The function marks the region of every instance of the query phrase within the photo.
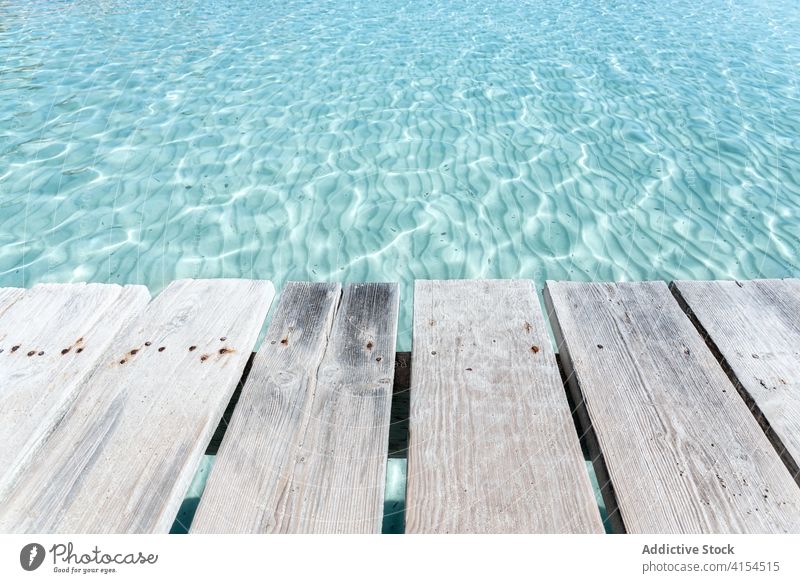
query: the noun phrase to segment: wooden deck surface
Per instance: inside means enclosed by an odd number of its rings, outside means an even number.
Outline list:
[[[274,293],[270,283],[241,280],[182,280],[171,283],[104,352],[95,371],[78,387],[76,400],[39,449],[36,456],[14,479],[13,489],[0,499],[0,532],[60,532],[64,533],[137,532],[168,532],[209,439],[249,357]]]
[[[14,303],[0,313],[1,345],[6,357],[0,359],[0,444],[0,497],[23,466],[35,455],[38,448],[73,402],[82,381],[91,373],[99,359],[121,328],[146,305],[150,298],[146,287],[91,284],[37,285],[19,296]]]
[[[396,368],[395,342],[399,301],[397,284],[288,283],[246,379],[241,378],[275,293],[270,282],[245,280],[181,280],[173,283],[151,301],[144,287],[91,284],[39,285],[27,290],[0,287],[0,533],[167,532],[225,408],[233,411],[191,531],[260,533],[381,532],[390,422],[394,423],[395,455],[405,453],[405,418],[409,418],[406,532],[603,532],[579,439],[593,461],[615,530],[637,533],[800,532],[800,280],[697,282],[611,284],[548,282],[545,292],[549,329],[531,280],[418,281],[414,298],[413,353],[402,355],[402,370]],[[553,329],[568,386],[563,383],[548,332]],[[391,402],[394,378],[403,378],[403,400]],[[239,401],[230,396],[242,382]]]
[[[800,280],[758,280],[745,282],[725,281],[696,282],[688,281],[675,282],[674,288],[690,310],[715,350],[719,352],[741,391],[797,481],[800,480]]]
[[[193,532],[316,533],[377,533],[381,531],[398,304],[396,284],[364,284],[348,285],[293,283],[285,289],[262,350],[258,353],[238,406],[224,440],[192,527]]]
[[[406,513],[406,531],[411,533],[602,532],[600,517],[585,468],[577,436],[532,280],[510,281],[417,281],[415,289],[414,336]]]
[[[664,282],[606,284],[547,282],[546,291],[552,321],[565,369],[574,387],[576,400],[584,399],[611,480],[625,528],[632,533],[751,533],[800,532],[800,490],[750,411]]]
[[[145,286],[126,286],[91,284],[71,284],[61,285],[43,284],[28,290],[0,315],[0,330],[4,331],[0,341],[6,354],[0,361],[0,441],[0,496],[9,488],[18,472],[35,455],[38,448],[74,401],[81,383],[93,370],[98,360],[117,334],[151,299]]]

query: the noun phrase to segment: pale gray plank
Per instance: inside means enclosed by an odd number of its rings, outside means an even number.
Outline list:
[[[0,316],[18,300],[24,295],[24,289],[20,288],[0,288]],[[0,335],[0,343],[2,343],[3,339]]]
[[[184,280],[171,283],[113,342],[93,374],[80,387],[77,399],[40,450],[35,459],[15,481],[13,489],[0,503],[0,532],[168,532],[209,439],[246,364],[274,294],[272,284],[264,281],[222,280]]]
[[[765,429],[796,480],[800,478],[800,369],[800,279],[783,280],[725,281],[674,281],[674,288],[737,381],[738,387]]]
[[[800,491],[720,366],[663,282],[625,283],[616,284],[547,282],[545,296],[565,369],[577,399],[583,398],[601,449],[627,532],[637,533],[721,533],[800,532]]]
[[[603,530],[559,373],[532,280],[507,281],[416,281],[415,291],[409,451],[406,511],[406,533],[599,533]]]
[[[339,284],[291,283],[285,289],[262,350],[257,355],[193,523],[192,532],[324,533],[329,532],[381,532],[398,302],[397,284],[358,284],[345,286],[343,296]]]
[[[82,284],[43,284],[26,291],[17,301],[0,315],[0,445],[0,497],[23,466],[35,455],[36,449],[47,436],[75,398],[77,389],[92,370],[119,330],[147,305],[150,295],[144,286]]]

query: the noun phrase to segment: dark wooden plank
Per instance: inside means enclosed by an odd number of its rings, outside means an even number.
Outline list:
[[[543,533],[604,532],[533,283],[520,279],[516,281],[417,281],[415,289],[412,387],[406,513],[406,533],[491,533],[520,532]]]
[[[616,284],[547,282],[545,296],[564,365],[576,395],[583,399],[599,442],[626,529],[634,533],[711,533],[800,532],[800,491],[718,363],[663,282],[627,283]]]
[[[391,417],[389,436],[389,458],[406,458],[408,445],[408,427],[410,384],[410,375],[412,363],[411,352],[396,352],[395,361]],[[229,425],[248,375],[255,353],[253,353],[240,381],[217,427],[206,451],[206,455],[216,455]]]
[[[315,284],[293,283],[286,287],[264,343],[257,355],[228,430],[192,526],[192,532],[381,532],[398,302],[396,284],[359,284],[346,286],[341,297],[339,284]]]

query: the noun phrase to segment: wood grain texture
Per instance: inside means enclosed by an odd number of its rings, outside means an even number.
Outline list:
[[[249,357],[275,291],[269,281],[221,280],[184,280],[173,282],[116,338],[93,373],[81,386],[76,400],[37,454],[36,459],[20,474],[9,494],[0,501],[0,531],[41,533],[168,532],[209,439]]]
[[[285,289],[263,346],[256,357],[192,525],[192,532],[308,533],[381,532],[398,305],[397,284],[360,284],[345,286],[343,294],[338,284],[290,283]]]
[[[555,359],[532,280],[507,281],[417,281],[415,287],[409,452],[406,509],[406,533],[599,533],[603,530]]]
[[[10,485],[14,477],[35,454],[37,448],[48,435],[74,399],[81,382],[91,373],[100,357],[120,330],[147,305],[150,296],[145,286],[125,286],[98,284],[43,284],[28,290],[11,306],[0,315],[0,441],[0,496]]]
[[[4,314],[6,310],[12,306],[16,301],[22,297],[24,293],[24,289],[20,288],[0,288],[0,317]]]
[[[684,303],[711,344],[722,357],[724,365],[732,373],[736,384],[790,470],[796,481],[800,480],[800,381],[800,279],[782,280],[724,281],[678,281],[673,283],[673,290]]]
[[[583,397],[605,460],[625,526],[631,533],[751,533],[800,532],[800,490],[697,331],[662,282],[608,284],[547,282],[545,296],[564,365],[575,391]]]

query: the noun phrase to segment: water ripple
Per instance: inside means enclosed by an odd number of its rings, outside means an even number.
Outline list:
[[[154,293],[178,277],[250,277],[330,281],[388,280],[401,282],[401,348],[408,348],[412,282],[414,278],[517,277],[607,280],[797,276],[800,226],[800,95],[796,70],[800,57],[800,14],[791,0],[771,2],[584,0],[471,2],[455,0],[286,1],[144,0],[54,2],[9,0],[0,5],[0,286],[29,286],[42,281],[104,281],[145,283]]]

